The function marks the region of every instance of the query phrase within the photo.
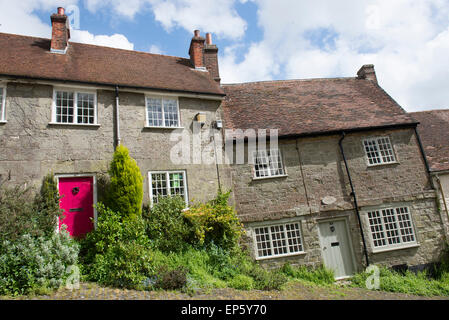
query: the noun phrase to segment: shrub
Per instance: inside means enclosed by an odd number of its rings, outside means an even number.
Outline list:
[[[305,266],[294,267],[287,263],[283,265],[280,271],[286,275],[294,279],[304,280],[305,281],[320,285],[329,285],[335,283],[335,280],[333,271],[328,269],[323,266],[316,268],[309,268]]]
[[[186,267],[182,266],[177,267],[170,270],[167,266],[162,266],[157,272],[156,281],[154,287],[159,289],[168,290],[173,290],[180,289],[184,288],[187,284],[187,275],[188,271]]]
[[[0,294],[11,294],[13,295],[30,293],[36,290],[44,288],[52,289],[59,288],[70,275],[70,271],[69,267],[76,265],[78,256],[79,246],[63,229],[58,233],[54,233],[50,238],[36,237],[26,234],[13,241],[4,240],[0,245]]]
[[[226,250],[231,250],[236,247],[243,231],[243,227],[238,218],[234,208],[228,205],[228,201],[230,192],[223,193],[220,191],[216,198],[204,204],[195,204],[188,210],[184,212],[184,216],[190,221],[194,228],[196,239],[201,244],[212,242]]]
[[[158,202],[152,208],[148,207],[144,207],[143,214],[145,221],[147,235],[152,241],[155,247],[160,250],[166,252],[178,252],[184,249],[187,243],[191,242],[191,228],[181,212],[185,206],[184,200],[180,197],[161,197]]]
[[[96,230],[87,234],[86,238],[81,240],[82,254],[81,262],[83,263],[84,272],[88,280],[95,281],[100,283],[119,287],[138,288],[141,284],[149,275],[155,273],[151,263],[151,252],[149,251],[150,243],[145,232],[145,225],[142,217],[124,217],[119,213],[113,211],[105,207],[101,202],[96,205],[98,216]]]
[[[57,218],[61,216],[62,212],[59,207],[59,202],[60,198],[57,190],[56,183],[51,174],[44,178],[40,192],[35,197],[32,189],[19,186],[11,187],[2,186],[0,189],[0,232],[2,239],[13,240],[18,239],[21,235],[28,234],[32,236],[51,236],[55,230]]]
[[[229,282],[229,287],[240,290],[250,290],[254,288],[254,280],[250,277],[246,275],[240,274],[239,274],[232,278]]]
[[[110,177],[107,206],[113,210],[127,216],[140,216],[142,211],[143,189],[143,178],[139,168],[135,160],[130,157],[128,149],[120,144],[114,153],[113,159],[110,165],[109,173]]]
[[[379,289],[383,291],[403,293],[424,296],[445,296],[449,295],[449,282],[447,281],[446,274],[439,278],[435,279],[431,279],[427,273],[425,272],[414,273],[407,270],[402,274],[391,270],[385,267],[381,267],[380,270]],[[353,286],[365,288],[367,278],[373,274],[364,272],[355,275],[351,280]]]
[[[281,290],[283,285],[288,281],[287,277],[282,273],[275,270],[267,270],[256,264],[254,264],[253,268],[250,270],[248,275],[254,279],[255,283],[255,288],[261,290]]]

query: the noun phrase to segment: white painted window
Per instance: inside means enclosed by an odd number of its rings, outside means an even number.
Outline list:
[[[0,121],[6,121],[6,87],[2,86],[0,86]]]
[[[166,172],[158,171],[156,172],[149,172],[149,176],[150,196],[152,204],[158,203],[158,197],[176,196],[176,195],[180,196],[185,200],[186,204],[188,203],[187,190],[185,171],[168,171]]]
[[[254,174],[255,178],[268,177],[281,176],[285,175],[282,159],[281,153],[279,149],[270,149],[268,150],[262,150],[254,151],[253,155],[254,163]]]
[[[146,97],[147,122],[147,126],[152,127],[180,127],[180,122],[178,101],[176,98],[156,97]]]
[[[370,229],[373,247],[378,248],[400,247],[406,245],[416,243],[416,239],[413,225],[410,212],[408,207],[398,207],[394,208],[386,208],[367,212]]]
[[[254,241],[257,258],[264,258],[291,255],[303,252],[304,251],[302,238],[300,222],[291,222],[289,223],[279,224],[267,226],[255,227],[254,230]]]
[[[92,92],[86,92],[66,90],[55,90],[54,95],[53,120],[54,123],[63,124],[79,124],[92,125],[97,124],[97,108],[96,93]]]
[[[393,148],[389,137],[385,137],[378,137],[366,139],[363,142],[365,153],[367,157],[368,163],[370,165],[376,165],[392,163],[397,162],[395,157]]]

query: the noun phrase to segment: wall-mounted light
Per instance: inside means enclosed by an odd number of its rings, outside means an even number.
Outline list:
[[[215,125],[216,129],[222,129],[223,127],[223,121],[221,120],[216,120]]]
[[[203,127],[206,122],[206,114],[204,113],[198,113],[195,117],[195,121],[199,123]]]

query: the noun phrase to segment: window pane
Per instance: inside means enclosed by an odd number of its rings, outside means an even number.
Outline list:
[[[56,94],[56,122],[61,123],[73,123],[74,117],[74,96],[73,92],[69,92],[58,91]]]
[[[285,254],[287,253],[287,243],[285,238],[284,227],[281,225],[277,226],[273,226],[269,229],[271,229],[272,242],[273,248],[273,253],[274,255]]]
[[[255,173],[256,177],[263,177],[270,176],[269,161],[268,162],[267,152],[264,150],[260,150],[262,151],[257,151],[254,153],[255,157],[254,163],[255,165]]]
[[[381,218],[380,213],[379,211],[375,211],[371,212],[368,212],[368,215],[371,233],[373,241],[374,247],[379,247],[384,246],[386,245],[386,241],[384,232]]]
[[[381,160],[379,154],[377,145],[375,141],[373,140],[366,140],[364,141],[365,151],[366,153],[368,158],[369,164],[374,165],[372,164],[377,164],[381,163]]]
[[[184,177],[183,173],[171,173],[169,174],[170,188],[170,193],[172,196],[177,195],[181,195],[184,199]]]
[[[148,125],[150,126],[163,126],[162,105],[162,99],[147,98],[147,103]]]
[[[407,207],[403,207],[401,208],[397,208],[396,211],[399,224],[399,226],[402,238],[402,242],[414,242],[415,240],[414,232],[412,224],[410,215]]]
[[[400,240],[398,226],[396,222],[396,218],[393,209],[383,209],[382,212],[383,219],[386,233],[387,241],[388,239],[388,244],[392,245],[395,244],[399,244]]]
[[[272,255],[270,239],[269,231],[268,227],[264,227],[262,228],[257,228],[255,229],[258,257],[263,257]]]
[[[275,176],[278,175],[283,175],[284,173],[283,168],[280,151],[277,149],[272,149],[274,150],[269,150],[269,155],[270,165],[271,175]]]
[[[382,156],[382,162],[387,163],[396,161],[395,160],[393,150],[390,141],[391,140],[387,137],[382,137],[384,138],[380,138],[377,140],[381,156]]]
[[[94,115],[95,107],[94,103],[95,99],[94,94],[82,93],[78,93],[77,96],[77,111],[78,115],[77,119],[77,123],[84,124],[93,124],[95,123],[95,119]]]
[[[157,203],[159,197],[164,197],[168,195],[166,175],[165,173],[154,173],[156,174],[151,174],[152,192],[153,199],[153,203]]]
[[[299,252],[303,251],[302,241],[301,240],[300,227],[299,223],[294,223],[292,224],[287,224],[286,227],[289,250],[290,253]]]
[[[171,99],[165,99],[163,100],[164,108],[164,112],[165,126],[170,127],[177,127],[179,126],[178,119],[178,109],[177,100]]]

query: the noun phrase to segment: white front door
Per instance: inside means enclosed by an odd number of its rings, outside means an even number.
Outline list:
[[[336,279],[347,277],[353,275],[355,270],[352,249],[349,240],[346,220],[334,220],[319,223],[320,242],[324,263],[327,268],[333,270]]]

